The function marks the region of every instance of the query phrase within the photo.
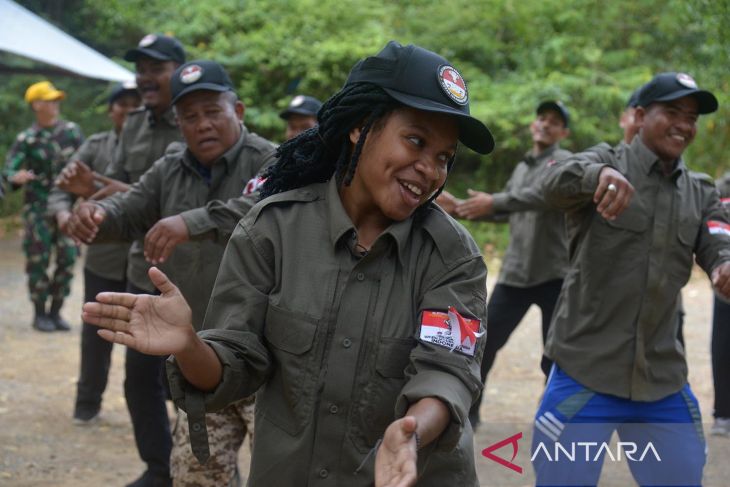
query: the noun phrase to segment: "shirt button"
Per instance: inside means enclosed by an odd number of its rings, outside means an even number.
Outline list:
[[[323,468],[321,469],[320,469],[318,473],[320,478],[327,478],[329,473],[327,469]]]
[[[351,348],[350,347],[352,344],[351,340],[348,338],[344,338],[342,342],[343,347],[347,348]]]
[[[358,281],[363,281],[365,277],[363,273],[362,272],[358,272],[360,273],[357,273],[356,277]]]
[[[200,423],[194,423],[193,422],[192,429],[194,432],[198,432],[201,431],[202,428]]]
[[[329,409],[330,413],[333,414],[337,414],[339,410],[337,406],[334,404],[332,404]]]

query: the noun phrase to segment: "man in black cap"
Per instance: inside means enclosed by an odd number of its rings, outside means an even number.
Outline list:
[[[185,62],[185,52],[180,42],[175,38],[159,34],[148,34],[141,39],[137,47],[126,51],[125,60],[135,63],[137,85],[144,107],[129,114],[119,139],[113,160],[104,174],[117,182],[109,184],[96,194],[95,198],[100,199],[119,191],[126,191],[130,184],[134,183],[162,156],[169,144],[182,140],[171,105],[170,80],[175,69]],[[148,469],[132,486],[154,485],[152,480],[169,483],[169,456],[172,442],[165,400],[167,396],[164,383],[164,362],[162,358],[143,355],[133,350],[127,350],[125,369],[125,396],[134,428],[136,444],[141,457],[147,463]],[[149,265],[144,258],[143,241],[139,240],[132,243],[129,254],[127,272],[127,291],[134,293],[150,293],[156,291],[146,275]]]
[[[547,202],[567,213],[571,266],[561,291],[546,345],[546,355],[555,362],[535,419],[532,456],[538,485],[596,485],[602,464],[591,455],[577,455],[574,461],[550,458],[544,453],[579,442],[603,445],[617,429],[621,441],[633,443],[640,461],[630,462],[632,473],[639,485],[700,485],[706,456],[699,405],[687,382],[687,365],[682,347],[677,344],[676,306],[679,292],[690,277],[694,259],[708,274],[718,295],[730,298],[730,223],[710,177],[687,170],[681,156],[696,136],[698,117],[715,111],[719,105],[713,93],[700,89],[688,74],[671,72],[659,74],[640,89],[635,116],[640,129],[629,145],[623,143],[610,150],[584,152],[553,166],[545,178],[544,191]],[[605,449],[595,456],[602,458]]]
[[[112,130],[94,134],[88,138],[71,158],[69,163],[56,180],[56,184],[49,196],[49,214],[56,219],[60,229],[66,233],[74,198],[78,196],[90,198],[93,192],[104,184],[98,180],[111,162],[123,124],[129,112],[139,107],[141,100],[134,81],[116,85],[108,99],[108,113],[113,125]],[[81,357],[76,399],[73,416],[75,425],[86,425],[96,422],[99,418],[103,393],[106,387],[111,359],[112,345],[98,337],[95,327],[83,322],[81,334]],[[124,242],[89,246],[84,265],[84,302],[91,300],[100,292],[107,291],[120,292],[126,289],[125,277],[129,245]],[[71,185],[72,180],[84,182],[77,186]]]
[[[72,226],[78,239],[129,240],[144,237],[146,258],[168,274],[190,304],[196,325],[201,326],[225,246],[237,222],[219,215],[216,209],[230,199],[239,197],[246,182],[255,176],[272,154],[275,145],[246,129],[242,122],[245,108],[234,92],[233,84],[222,66],[212,61],[200,60],[184,64],[175,71],[171,81],[172,102],[185,143],[172,146],[126,193],[118,194],[99,202],[83,202],[76,212]],[[190,431],[184,411],[180,411],[174,437],[171,459],[172,475],[176,486],[211,486],[229,485],[236,472],[237,452],[247,433],[252,433],[253,417],[253,396],[236,402],[219,412],[207,415],[211,459],[202,465],[192,455],[189,444]],[[193,428],[192,435],[201,435],[199,429]]]
[[[498,351],[504,346],[533,303],[541,308],[542,316],[542,334],[544,343],[557,299],[568,267],[567,237],[562,212],[549,208],[540,195],[540,186],[549,166],[570,156],[570,152],[560,148],[560,142],[568,136],[570,116],[568,109],[559,101],[544,101],[537,106],[535,120],[530,124],[533,147],[517,165],[502,192],[493,194],[470,190],[468,199],[461,202],[445,191],[437,201],[454,217],[510,223],[510,241],[504,257],[497,283],[494,288],[487,308],[488,333],[481,365],[481,378],[485,383]],[[475,428],[479,422],[480,397],[470,410],[470,420]],[[552,363],[543,356],[540,366],[547,377]]]
[[[285,134],[286,140],[292,139],[304,131],[317,125],[317,113],[323,104],[314,97],[303,95],[296,95],[290,102],[287,108],[280,113],[280,118],[284,119],[287,125]]]

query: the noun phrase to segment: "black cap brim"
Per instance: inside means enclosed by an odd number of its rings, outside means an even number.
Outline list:
[[[280,118],[285,120],[289,118],[289,116],[294,114],[306,116],[316,117],[318,113],[312,113],[311,111],[304,109],[290,108],[292,109],[287,109],[283,111],[279,114]]]
[[[116,101],[125,96],[130,95],[140,96],[139,91],[135,88],[126,88],[116,92],[108,98],[108,104],[112,104]]]
[[[718,109],[719,105],[717,98],[710,91],[691,89],[693,88],[687,88],[689,89],[676,91],[652,101],[657,102],[663,102],[675,100],[687,96],[692,96],[697,100],[698,106],[698,114],[704,114],[713,113]]]
[[[139,47],[137,48],[131,49],[126,52],[124,58],[127,61],[132,62],[136,62],[140,56],[143,56],[162,61],[173,61],[173,58],[155,50]]]
[[[431,100],[406,94],[389,88],[381,88],[385,91],[392,97],[401,103],[409,107],[430,112],[442,113],[450,115],[456,116],[458,121],[459,135],[458,139],[466,146],[478,153],[485,154],[489,154],[494,148],[494,139],[490,131],[482,122],[475,118],[449,106],[435,102]]]
[[[173,105],[183,97],[188,94],[197,91],[204,91],[225,92],[232,91],[230,88],[224,87],[217,84],[209,83],[198,83],[189,86],[176,95],[172,100],[171,103]]]

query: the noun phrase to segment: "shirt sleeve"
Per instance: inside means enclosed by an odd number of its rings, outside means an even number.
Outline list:
[[[96,240],[100,242],[105,241],[131,241],[143,237],[146,233],[160,218],[160,199],[162,184],[164,179],[163,168],[166,159],[162,158],[155,162],[151,168],[142,176],[138,182],[133,184],[127,192],[115,194],[97,203],[106,211],[106,216],[99,229]]]
[[[420,341],[411,353],[410,363],[406,370],[408,379],[396,402],[395,411],[396,417],[404,417],[410,405],[426,397],[439,398],[449,409],[451,421],[438,440],[437,450],[449,451],[457,445],[464,425],[468,420],[468,412],[482,387],[480,371],[481,356],[486,338],[486,334],[477,339],[477,347],[473,357],[436,345]],[[475,318],[481,321],[481,330],[484,331],[486,324],[486,267],[480,255],[464,259],[433,280],[427,287],[419,306],[420,316],[427,310],[445,311],[452,306],[465,318]]]
[[[266,239],[253,237],[252,229],[241,222],[236,228],[224,253],[208,307],[202,331],[198,335],[211,346],[219,358],[223,369],[222,380],[214,390],[203,394],[206,411],[216,411],[235,401],[253,394],[265,381],[272,365],[271,356],[263,341],[263,332],[268,306],[268,296],[274,285],[273,247]],[[168,362],[168,376],[173,400],[180,407],[186,410],[186,395],[195,389],[185,380],[173,357]]]
[[[565,211],[574,211],[592,203],[592,199],[598,184],[599,175],[602,169],[609,165],[600,153],[590,151],[574,155],[562,162],[558,162],[550,167],[546,173],[541,189],[548,206]]]
[[[702,223],[694,249],[697,262],[709,276],[718,265],[730,260],[730,217],[720,200],[719,194],[713,185],[708,182],[701,182],[708,189],[704,193],[704,202],[702,212]]]
[[[120,135],[112,156],[111,161],[105,170],[104,175],[113,179],[130,184],[130,180],[129,176],[124,169],[124,159],[126,148],[126,139],[125,134],[126,130],[123,130],[127,127],[126,122]]]
[[[5,177],[9,179],[20,170],[25,162],[27,154],[27,149],[24,134],[20,134],[15,140],[11,147],[6,154],[6,159],[3,173]]]
[[[226,200],[214,200],[209,202],[203,207],[182,212],[181,216],[187,225],[189,233],[192,238],[203,237],[212,232],[213,238],[217,241],[225,243],[231,236],[237,224],[256,203],[256,195],[250,195]]]

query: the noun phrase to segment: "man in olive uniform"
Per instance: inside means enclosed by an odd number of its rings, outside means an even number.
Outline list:
[[[485,383],[498,351],[504,346],[533,303],[541,308],[542,316],[542,334],[544,343],[557,299],[568,267],[567,239],[563,213],[547,207],[540,193],[540,185],[550,166],[572,154],[558,146],[569,134],[570,113],[560,101],[546,101],[538,104],[535,120],[530,124],[533,147],[517,165],[502,192],[493,194],[469,190],[470,198],[460,202],[446,192],[437,201],[454,217],[510,223],[510,241],[503,260],[500,273],[487,307],[488,332],[481,367],[482,381]],[[470,419],[474,428],[479,422],[481,395],[470,411]],[[543,356],[540,366],[547,377],[552,363]]]
[[[245,106],[236,98],[231,80],[220,65],[211,61],[191,61],[177,69],[170,81],[174,107],[186,144],[172,148],[126,192],[99,202],[85,202],[78,208],[72,224],[79,238],[86,239],[98,229],[98,238],[131,240],[145,235],[145,255],[171,277],[191,306],[196,326],[201,326],[222,256],[236,223],[228,219],[218,219],[216,211],[209,211],[211,202],[223,202],[240,197],[245,184],[259,172],[274,150],[274,144],[248,131],[242,123]],[[173,479],[178,486],[227,486],[235,476],[238,450],[253,424],[253,397],[235,403],[222,411],[207,416],[212,457],[203,465],[192,456],[185,413],[181,411],[175,434],[171,460]],[[175,250],[166,258],[163,249],[172,244]]]
[[[137,85],[144,107],[129,114],[120,135],[114,157],[106,172],[106,176],[120,182],[107,185],[94,196],[99,199],[119,191],[126,191],[129,184],[137,182],[156,160],[163,156],[169,144],[182,140],[171,105],[170,80],[175,69],[185,62],[185,53],[183,47],[177,39],[159,34],[148,34],[141,39],[137,47],[126,51],[125,60],[135,63]],[[167,396],[164,374],[164,362],[162,358],[148,356],[127,348],[126,354],[124,391],[134,430],[135,439],[140,456],[147,465],[147,470],[129,486],[168,485],[171,481],[169,475],[169,458],[172,442],[165,400]],[[143,240],[132,242],[128,259],[127,276],[127,291],[134,293],[151,293],[155,291],[147,276],[149,265],[144,257]]]
[[[19,134],[7,154],[4,174],[15,189],[25,185],[23,216],[24,220],[24,233],[23,248],[27,258],[26,270],[31,299],[35,310],[32,326],[37,330],[47,332],[58,330],[67,331],[71,328],[59,315],[65,297],[69,295],[75,259],[78,253],[77,247],[71,239],[60,232],[55,220],[47,215],[47,202],[54,180],[71,156],[82,143],[83,137],[77,124],[59,118],[60,102],[65,96],[65,92],[57,90],[48,80],[32,84],[25,93],[25,101],[29,104],[35,115],[35,124]],[[50,279],[47,273],[52,251],[56,252],[56,268]],[[49,312],[46,311],[46,302],[49,294],[52,300]]]
[[[730,436],[730,325],[730,302],[719,298],[715,295],[714,300],[712,342],[711,348],[714,389],[714,404],[713,411],[714,421],[711,431],[711,435],[722,436]],[[730,214],[730,170],[716,183],[724,206]]]
[[[64,173],[69,170],[85,173],[86,181],[91,183],[92,191],[98,187],[93,181],[94,173],[102,175],[111,162],[127,113],[139,107],[141,100],[134,81],[118,84],[108,98],[108,114],[113,124],[112,130],[91,135],[81,146],[57,180],[49,198],[49,214],[55,218],[60,229],[65,231],[75,195],[90,198],[89,192],[83,192],[85,184],[79,188],[66,183]],[[106,387],[111,360],[112,344],[99,337],[94,326],[83,322],[81,336],[81,350],[80,371],[73,417],[75,424],[82,425],[90,424],[98,420],[103,393]],[[104,291],[122,292],[127,288],[125,278],[129,243],[110,243],[90,246],[87,251],[84,268],[84,302],[94,299],[97,294]]]
[[[302,95],[296,95],[290,102],[286,109],[280,113],[280,118],[284,119],[287,125],[285,135],[286,140],[290,140],[306,130],[317,125],[317,113],[323,104],[314,97]]]
[[[714,112],[719,105],[713,93],[699,89],[693,78],[683,73],[660,73],[640,89],[635,116],[640,129],[630,144],[620,144],[611,150],[589,150],[551,168],[543,184],[546,201],[567,213],[571,267],[561,293],[546,344],[546,355],[555,362],[535,419],[532,456],[538,485],[595,485],[599,479],[604,451],[578,455],[571,461],[551,458],[549,453],[578,443],[603,445],[617,429],[621,441],[635,445],[637,461],[628,462],[635,480],[641,485],[700,485],[706,456],[699,406],[687,382],[687,365],[682,348],[677,346],[676,304],[679,293],[690,276],[694,258],[709,275],[717,293],[730,298],[730,223],[710,177],[688,171],[681,156],[696,135],[698,115]]]

